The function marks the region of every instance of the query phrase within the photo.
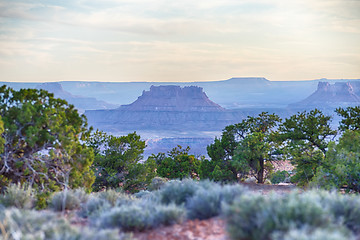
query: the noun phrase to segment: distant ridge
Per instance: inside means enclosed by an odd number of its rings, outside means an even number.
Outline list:
[[[61,84],[56,82],[50,82],[48,83],[43,83],[36,86],[37,89],[42,89],[47,91],[53,93],[55,97],[64,99],[65,100],[69,103],[74,105],[80,112],[84,112],[85,110],[98,109],[112,109],[117,107],[119,105],[111,104],[110,104],[104,101],[100,101],[95,98],[90,97],[76,96],[75,96],[68,92],[63,89]]]

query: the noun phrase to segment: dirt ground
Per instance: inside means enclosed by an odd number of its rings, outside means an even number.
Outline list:
[[[139,233],[134,233],[135,239],[140,240],[229,240],[229,239],[226,233],[225,225],[225,221],[218,217],[206,220],[190,220],[185,222],[181,224],[176,224],[171,226],[163,227],[158,228]],[[265,195],[269,194],[273,192],[281,194],[285,194],[297,188],[293,185],[269,185],[250,183],[241,183],[245,186],[252,192],[258,192]]]

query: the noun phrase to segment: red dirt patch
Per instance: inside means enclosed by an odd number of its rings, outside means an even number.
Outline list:
[[[228,240],[225,229],[225,221],[219,218],[214,218],[206,220],[191,220],[187,221],[182,224],[177,224],[170,226],[166,227],[162,227],[154,229],[141,233],[134,233],[135,239],[140,240],[171,240]]]

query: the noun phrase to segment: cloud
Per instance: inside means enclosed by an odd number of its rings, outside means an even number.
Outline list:
[[[132,80],[166,80],[170,78],[180,80],[192,80],[224,79],[220,76],[268,76],[274,79],[287,79],[293,74],[293,79],[321,75],[328,67],[328,73],[338,75],[341,71],[352,76],[360,73],[355,67],[360,55],[359,43],[360,39],[360,1],[356,0],[205,0],[194,1],[190,0],[175,1],[163,0],[56,0],[52,1],[40,0],[5,0],[0,2],[0,59],[1,77],[7,76],[13,79],[16,75],[16,70],[4,67],[6,62],[25,69],[29,76],[41,73],[44,77],[52,74],[65,79],[75,78],[79,79],[116,80],[120,78]]]

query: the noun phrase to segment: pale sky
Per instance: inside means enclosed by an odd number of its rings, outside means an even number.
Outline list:
[[[294,80],[306,80],[322,78],[360,78],[360,0],[168,0],[5,0],[0,0],[0,81],[34,81],[38,82],[75,80],[92,81],[201,81],[222,80],[234,77],[265,77],[271,81]]]

